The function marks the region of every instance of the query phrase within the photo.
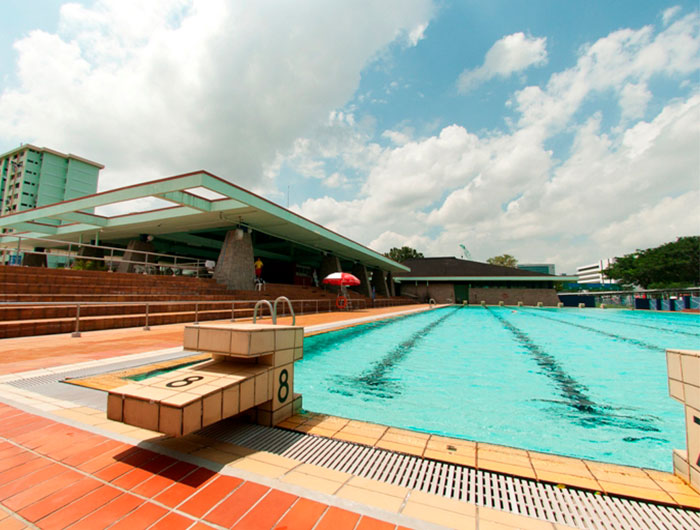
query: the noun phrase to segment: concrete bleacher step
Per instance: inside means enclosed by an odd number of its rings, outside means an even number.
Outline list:
[[[273,300],[282,295],[292,300],[296,313],[335,310],[336,293],[321,287],[266,283],[262,291],[250,290],[230,290],[209,278],[113,273],[102,271],[85,271],[7,266],[0,266],[0,338],[74,332],[77,304],[80,303],[80,331],[144,326],[146,322],[146,307],[148,303],[148,325],[156,325],[211,320],[230,319],[232,308],[229,302],[235,301],[234,318],[251,318],[256,300],[263,299]],[[370,299],[351,291],[350,296],[364,301],[367,306],[371,305]],[[289,311],[285,303],[277,309],[283,317]],[[259,315],[267,314],[266,308],[262,305]],[[11,302],[25,302],[21,305],[15,305]],[[410,300],[403,303],[414,303]]]

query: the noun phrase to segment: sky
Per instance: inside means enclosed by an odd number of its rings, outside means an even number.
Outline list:
[[[99,186],[103,190],[203,169],[240,185],[378,251],[408,245],[430,256],[463,256],[462,244],[476,261],[508,252],[522,263],[555,263],[558,273],[573,273],[578,266],[700,233],[700,14],[697,1],[497,0],[268,1],[188,0],[1,0],[0,5],[0,153],[29,142],[104,163]]]

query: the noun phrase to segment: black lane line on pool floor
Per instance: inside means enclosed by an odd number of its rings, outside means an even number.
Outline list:
[[[532,316],[575,327],[603,335],[612,338],[633,344],[640,347],[653,351],[659,351],[665,353],[666,349],[644,341],[600,330],[592,327],[563,320],[557,318],[547,317],[540,313],[536,313],[529,311],[521,311],[525,314]]]
[[[645,324],[623,320],[610,319],[606,318],[599,318],[589,315],[584,316],[576,314],[575,317],[587,320],[590,319],[598,322],[611,323],[616,323],[646,328],[670,333],[687,335],[694,337],[700,337],[700,333],[696,333],[672,329]],[[543,308],[540,310],[550,313],[556,312],[556,309],[547,308]]]
[[[304,358],[309,358],[318,353],[322,353],[335,343],[348,339],[355,339],[373,331],[379,328],[394,324],[398,321],[405,322],[409,319],[425,316],[425,312],[406,314],[400,317],[388,317],[385,319],[369,322],[345,328],[325,331],[321,333],[304,338]]]
[[[578,415],[572,418],[579,422],[584,427],[603,425],[648,432],[661,432],[658,428],[652,425],[654,417],[643,417],[612,414],[608,411],[617,409],[610,406],[598,404],[591,399],[586,393],[587,387],[577,381],[563,369],[554,356],[546,352],[538,345],[524,332],[490,308],[486,307],[487,312],[499,321],[529,353],[546,376],[552,380],[558,387],[565,404],[579,413],[587,414],[588,417]],[[653,439],[659,441],[667,441],[661,438],[644,436],[636,438],[632,437],[623,438],[626,442],[634,442],[646,439]]]
[[[387,373],[399,363],[414,349],[418,342],[431,332],[434,328],[456,313],[461,308],[457,308],[439,318],[413,333],[408,339],[402,342],[382,358],[374,362],[371,368],[365,371],[357,377],[351,379],[352,386],[362,393],[382,398],[392,399],[400,392],[397,384],[386,377]],[[334,391],[347,395],[352,395],[353,391],[347,390],[347,385],[343,384],[338,387],[344,389]]]

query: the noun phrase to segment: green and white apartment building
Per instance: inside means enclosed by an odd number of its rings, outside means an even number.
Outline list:
[[[27,144],[0,155],[0,215],[6,215],[92,194],[97,191],[99,172],[105,166],[72,154],[66,154],[47,148]],[[60,220],[53,219],[49,224],[59,224]]]

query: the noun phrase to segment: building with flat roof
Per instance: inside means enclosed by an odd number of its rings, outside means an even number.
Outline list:
[[[595,263],[578,267],[577,268],[577,275],[579,279],[578,283],[583,284],[589,284],[612,285],[617,283],[617,281],[609,278],[602,272],[614,262],[614,258],[612,259],[603,259]]]
[[[523,270],[551,275],[555,275],[555,265],[550,263],[536,264],[520,264],[520,263],[516,265],[518,269]]]
[[[25,144],[0,156],[0,215],[6,215],[88,195],[94,194],[97,190],[99,171],[105,167],[103,165],[72,154],[66,154],[46,148],[42,148],[29,144]],[[49,224],[61,224],[61,219],[48,220]]]
[[[554,288],[554,282],[576,281],[576,277],[555,275],[449,257],[407,259],[402,264],[410,268],[410,271],[396,273],[393,278],[400,286],[400,295],[414,297],[420,301],[426,301],[432,298],[439,303],[463,303],[478,304],[483,301],[490,305],[494,305],[501,301],[508,305],[514,305],[518,302],[528,305],[534,305],[538,302],[548,305],[556,305],[559,301]]]

